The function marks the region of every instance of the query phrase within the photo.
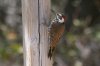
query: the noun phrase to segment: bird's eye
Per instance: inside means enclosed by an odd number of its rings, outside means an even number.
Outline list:
[[[60,21],[62,18],[60,15],[59,17]]]

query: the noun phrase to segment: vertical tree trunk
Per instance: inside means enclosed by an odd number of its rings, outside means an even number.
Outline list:
[[[44,24],[45,22],[49,22],[50,10],[50,0],[22,0],[22,10],[23,26],[23,35],[24,33],[23,37],[24,41],[23,47],[24,45],[24,65],[27,66],[52,66],[52,61],[47,57],[48,51],[48,44],[49,46],[48,41],[48,32],[47,28]]]
[[[40,61],[41,65],[42,66],[50,66],[48,65],[52,66],[51,61],[50,63],[50,58],[49,60],[47,56],[48,52],[48,30],[47,29],[48,27],[44,25],[44,23],[49,22],[51,21],[49,21],[50,13],[50,1],[52,0],[39,0],[39,12],[40,20],[39,18],[40,22],[40,59],[41,63]],[[47,63],[47,61],[48,61],[48,62]]]

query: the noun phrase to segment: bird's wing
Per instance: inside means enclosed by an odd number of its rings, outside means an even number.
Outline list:
[[[50,46],[55,47],[57,43],[58,43],[64,32],[64,26],[63,25],[59,27],[59,26],[52,25],[50,29],[50,34],[49,32],[50,40]]]
[[[49,58],[50,56],[50,60],[55,49],[57,43],[58,43],[64,32],[64,26],[63,25],[61,26],[54,24],[50,26],[52,28],[49,28],[49,32],[50,42],[49,41],[50,45],[49,51],[48,56]]]

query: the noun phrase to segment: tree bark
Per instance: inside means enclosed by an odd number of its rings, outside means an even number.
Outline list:
[[[23,27],[23,34],[24,38],[23,36],[24,42],[23,40],[24,54],[24,66],[52,66],[52,62],[53,64],[52,60],[51,60],[47,57],[48,51],[48,31],[47,26],[44,25],[44,23],[49,22],[50,12],[50,0],[22,0],[22,11]]]

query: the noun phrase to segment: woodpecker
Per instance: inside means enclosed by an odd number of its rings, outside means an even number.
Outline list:
[[[58,43],[64,32],[65,26],[65,16],[62,14],[59,13],[55,15],[57,16],[53,19],[55,20],[52,20],[48,30],[49,30],[49,44],[50,46],[49,47],[48,58],[52,59],[51,58],[52,56],[56,47],[56,46]]]

